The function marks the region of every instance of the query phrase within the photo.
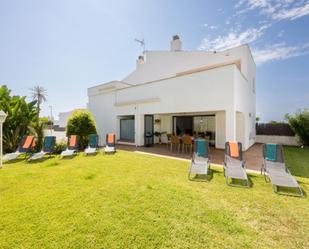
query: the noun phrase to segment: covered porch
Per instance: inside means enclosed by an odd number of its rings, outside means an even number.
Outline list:
[[[250,147],[246,138],[247,128],[245,116],[243,113],[232,110],[209,111],[201,112],[164,113],[154,113],[140,114],[138,108],[137,108],[135,113],[131,113],[130,115],[121,115],[117,116],[117,129],[116,134],[119,144],[128,144],[138,146],[151,146],[157,144],[166,144],[170,141],[170,136],[174,135],[180,137],[187,135],[193,137],[191,139],[200,137],[205,139],[209,142],[210,146],[219,149],[224,149],[225,141],[236,140],[243,144],[243,151]]]
[[[164,144],[169,142],[169,136],[174,135],[180,137],[187,135],[191,136],[193,138],[204,138],[209,142],[210,146],[219,149],[224,149],[226,141],[237,140],[243,144],[243,149],[245,150],[249,147],[246,142],[245,135],[246,131],[245,116],[243,113],[232,110],[225,110],[221,111],[194,112],[172,113],[164,113],[140,115],[140,121],[137,117],[135,122],[136,126],[135,130],[137,146],[141,146],[149,144],[147,137],[147,134],[154,134],[153,138],[150,142],[150,144]]]

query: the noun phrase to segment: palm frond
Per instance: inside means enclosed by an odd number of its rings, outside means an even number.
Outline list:
[[[44,102],[46,101],[47,91],[46,89],[40,86],[36,86],[32,88],[30,88],[30,92],[32,99],[37,101],[41,104],[44,100]]]

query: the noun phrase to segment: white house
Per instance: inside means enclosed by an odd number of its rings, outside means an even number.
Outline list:
[[[54,125],[58,125],[59,127],[64,128],[67,126],[67,122],[69,118],[72,114],[73,112],[77,110],[81,110],[82,111],[87,109],[80,108],[78,109],[74,109],[70,111],[66,112],[60,112],[58,115],[58,120],[56,120],[54,121]]]
[[[209,136],[216,148],[224,148],[225,141],[234,140],[242,142],[244,150],[248,149],[255,141],[256,94],[255,87],[256,67],[248,44],[218,52],[214,51],[183,51],[181,40],[177,35],[172,38],[170,51],[147,51],[136,61],[136,69],[122,80],[109,82],[88,88],[88,109],[93,114],[99,132],[104,140],[104,134],[112,132],[116,134],[118,142],[127,142],[139,146],[143,146],[145,141],[144,135],[148,132],[157,131],[180,135],[186,133],[192,134],[197,133]]]

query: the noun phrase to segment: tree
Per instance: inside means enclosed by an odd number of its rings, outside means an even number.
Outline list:
[[[7,113],[8,115],[4,124],[3,129],[3,146],[4,152],[10,152],[15,151],[17,147],[20,140],[22,136],[31,133],[30,127],[34,124],[37,113],[36,106],[36,101],[26,102],[26,97],[15,96],[11,96],[11,91],[5,86],[0,86],[0,109]]]
[[[47,94],[46,92],[47,90],[42,87],[38,86],[36,86],[30,89],[31,93],[31,96],[34,101],[36,101],[37,107],[37,112],[36,121],[36,125],[39,126],[40,118],[39,119],[40,111],[41,111],[40,106],[46,99]]]
[[[78,135],[79,137],[79,147],[82,151],[88,144],[89,140],[89,135],[92,134],[97,134],[95,121],[94,120],[91,114],[87,111],[84,111],[78,110],[74,112],[73,113],[68,120],[67,125],[66,134],[67,136],[72,135]]]
[[[307,109],[300,110],[302,109],[300,109],[292,115],[286,114],[286,116],[285,117],[292,129],[299,138],[301,143],[306,146],[309,146],[309,110]]]
[[[37,109],[36,122],[36,126],[35,124],[34,128],[37,138],[37,142],[36,146],[37,148],[41,148],[43,142],[43,138],[44,134],[43,135],[44,126],[40,121],[40,117],[41,105],[46,99],[47,94],[46,92],[47,90],[42,87],[38,86],[36,86],[30,89],[31,93],[31,96],[34,101],[36,101]]]

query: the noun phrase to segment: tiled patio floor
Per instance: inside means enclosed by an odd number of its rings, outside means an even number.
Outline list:
[[[158,144],[152,147],[138,147],[130,145],[117,145],[117,148],[121,150],[134,151],[138,151],[155,154],[186,159],[191,159],[191,153],[183,153],[171,152],[167,146],[163,144],[161,145]],[[244,159],[246,162],[246,168],[253,170],[260,170],[262,163],[262,144],[255,144],[249,149],[244,153]],[[224,150],[212,148],[210,148],[210,159],[212,163],[219,164],[223,164],[224,156]]]

